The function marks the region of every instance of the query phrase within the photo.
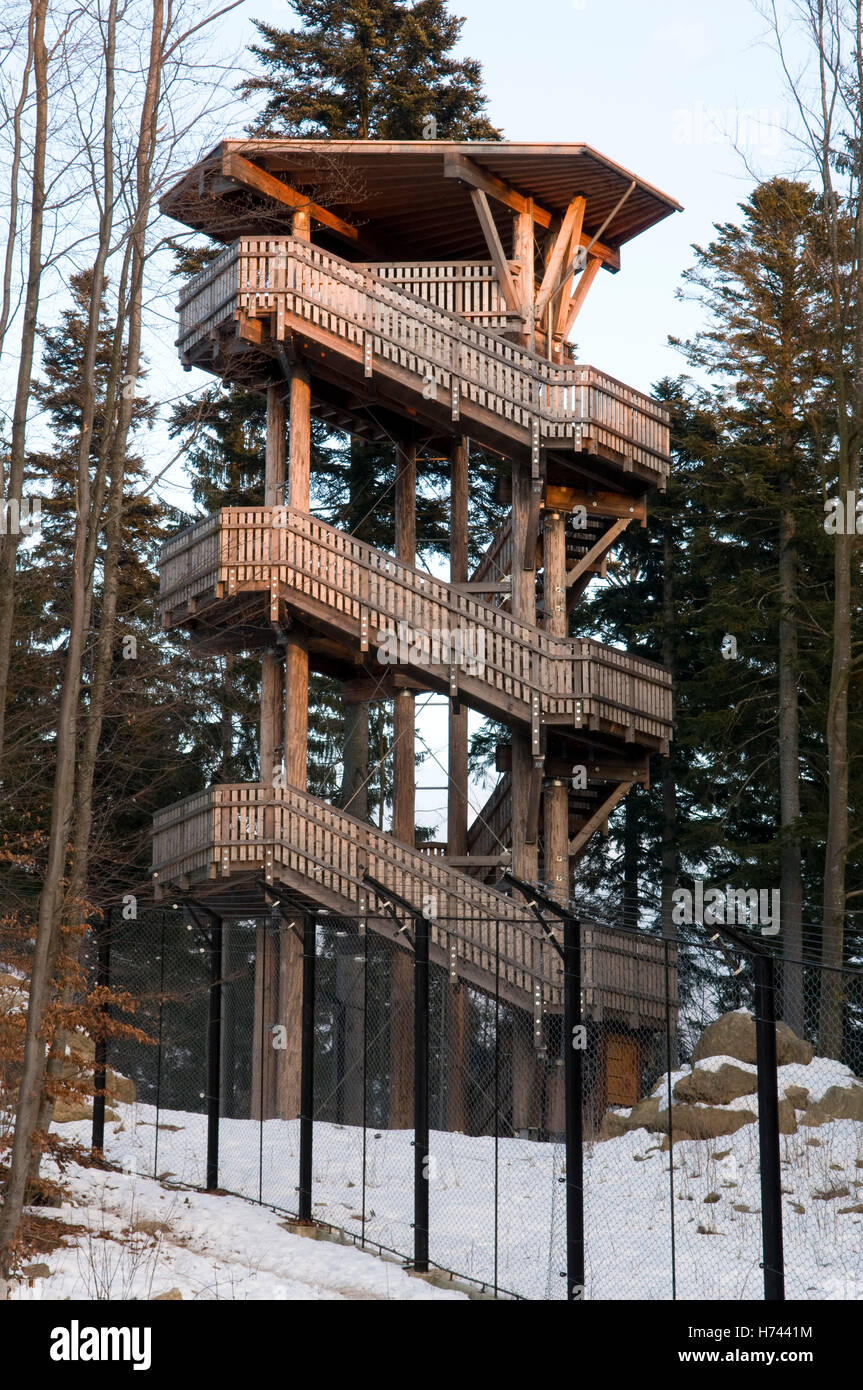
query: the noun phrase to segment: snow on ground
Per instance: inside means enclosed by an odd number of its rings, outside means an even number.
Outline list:
[[[675,1143],[673,1175],[660,1136],[641,1130],[585,1147],[587,1298],[669,1299],[672,1295],[671,1178],[674,1185],[676,1296],[689,1299],[760,1298],[762,1292],[758,1126],[749,1123],[731,1137]],[[202,1184],[206,1142],[206,1117],[194,1113],[160,1111],[156,1167],[167,1189],[129,1172],[153,1173],[157,1129],[153,1106],[119,1106],[120,1121],[106,1125],[106,1156],[127,1171],[122,1176],[86,1173],[90,1211],[98,1211],[91,1185],[110,1181],[111,1212],[127,1213],[133,1192],[140,1193],[149,1218],[168,1208],[183,1240],[162,1237],[173,1262],[156,1280],[191,1297],[439,1297],[393,1265],[348,1248],[292,1237],[278,1226],[279,1217],[246,1201],[192,1193],[171,1184]],[[535,1299],[563,1297],[565,1175],[562,1146],[514,1139],[494,1139],[432,1132],[430,1149],[431,1260],[466,1277],[497,1283],[502,1289]],[[863,1124],[846,1119],[781,1137],[788,1298],[863,1299],[863,1213],[849,1209],[863,1205]],[[410,1131],[366,1131],[352,1127],[316,1123],[313,1170],[313,1211],[317,1217],[408,1256],[412,1246],[413,1154]],[[288,1211],[296,1210],[299,1122],[223,1120],[220,1127],[220,1181],[223,1187]],[[79,1256],[48,1259],[62,1281],[82,1280]],[[89,1143],[89,1123],[62,1125],[63,1135]],[[780,1081],[792,1085],[796,1068],[786,1067]]]
[[[51,1215],[86,1229],[65,1247],[40,1258],[51,1269],[51,1277],[13,1286],[12,1299],[148,1300],[177,1289],[184,1300],[390,1300],[465,1299],[465,1294],[437,1288],[408,1275],[398,1264],[356,1249],[294,1235],[283,1228],[283,1216],[239,1198],[168,1188],[150,1178],[72,1165],[64,1180],[68,1201]]]

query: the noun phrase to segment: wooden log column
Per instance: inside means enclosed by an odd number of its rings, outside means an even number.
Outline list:
[[[554,779],[545,782],[543,819],[544,877],[550,892],[558,898],[569,898],[569,828],[568,824],[569,788],[563,779]],[[544,595],[545,627],[551,636],[564,637],[568,634],[566,599],[565,518],[560,512],[552,512],[545,515],[543,530]]]
[[[259,922],[256,933],[254,997],[254,1025],[251,1104],[251,1118],[259,1120],[274,1118],[277,1114],[277,1054],[273,1045],[273,1026],[283,1021],[279,1016],[279,945],[275,934],[267,923]]]
[[[309,673],[308,651],[304,639],[291,630],[285,640],[285,694],[284,727],[285,777],[288,785],[307,790],[307,773]],[[311,386],[308,371],[302,363],[295,363],[291,368],[290,391],[290,430],[287,487],[287,501],[291,508],[308,513],[310,509],[311,415]],[[309,240],[309,209],[298,210],[293,219],[293,236]]]
[[[272,786],[278,781],[281,768],[283,681],[282,661],[278,650],[263,652],[261,660],[260,745],[260,781],[267,786]],[[265,505],[275,507],[284,503],[286,448],[286,428],[283,386],[279,383],[267,387],[267,405],[264,498]]]
[[[391,1063],[390,1128],[410,1129],[413,1119],[413,957],[407,951],[396,949],[393,956],[393,1012],[391,1022]],[[415,708],[413,692],[402,690],[396,695],[394,703],[393,804],[392,834],[409,847],[415,844]],[[398,448],[396,462],[395,507],[396,559],[413,565],[416,555],[416,447],[409,441]]]
[[[534,346],[535,262],[533,199],[529,199],[527,209],[515,215],[513,226],[513,259],[519,265],[520,277],[521,308],[524,324],[522,339],[524,345],[533,350]]]
[[[447,850],[449,855],[463,856],[467,854],[468,807],[468,718],[466,706],[461,705],[457,714],[450,705],[449,714],[449,767],[447,805]],[[454,441],[451,453],[450,540],[450,582],[456,584],[468,581],[468,475],[469,441],[463,436]]]
[[[512,582],[512,610],[514,619],[533,625],[536,621],[536,578],[532,539],[529,535],[531,523],[531,481],[529,465],[519,462],[512,465],[512,525],[513,547]],[[529,734],[513,728],[512,737],[512,858],[514,874],[533,882],[538,878],[538,845],[535,827],[528,825],[535,771]],[[531,568],[524,568],[526,559]]]
[[[300,1118],[301,1042],[302,993],[303,919],[290,921],[281,921],[278,940],[279,962],[278,992],[279,996],[279,1023],[285,1027],[286,1048],[276,1053],[276,1084],[278,1116],[288,1120]]]
[[[468,1125],[467,1089],[469,1030],[469,993],[466,981],[447,985],[446,1023],[447,1077],[445,1120],[449,1131],[466,1132]],[[447,851],[450,856],[465,856],[468,851],[468,713],[463,703],[456,714],[451,703],[448,716],[449,731],[447,813]],[[451,453],[450,522],[450,581],[455,584],[468,580],[468,493],[469,441],[465,436],[453,440]]]

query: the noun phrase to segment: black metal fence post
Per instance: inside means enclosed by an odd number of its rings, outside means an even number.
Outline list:
[[[107,1032],[102,1028],[94,1044],[94,1092],[91,1146],[93,1151],[101,1154],[104,1149],[108,1045]],[[96,984],[107,989],[110,985],[110,966],[112,910],[109,906],[106,914],[102,913],[96,930],[97,950],[97,961]],[[106,1022],[108,1017],[108,1005],[104,1002],[99,1010]]]
[[[222,924],[220,918],[210,915],[209,951],[210,965],[208,1030],[207,1041],[207,1090],[206,1094],[207,1124],[206,1189],[212,1191],[218,1188],[219,1137],[219,1126],[221,1091],[221,1024],[222,982]]]
[[[310,912],[305,916],[303,928],[303,969],[302,973],[300,1115],[299,1184],[299,1199],[298,1214],[300,1220],[309,1221],[312,1217],[312,1168],[313,1146],[315,981],[316,955],[316,921]]]
[[[428,919],[421,915],[416,915],[414,971],[414,1261],[414,1269],[419,1272],[427,1272],[429,1259],[429,981],[429,949],[430,927]]]
[[[771,956],[759,951],[754,954],[756,1050],[759,1121],[764,1287],[766,1301],[784,1301],[785,1297],[777,1070],[775,986],[774,960]]]
[[[583,1127],[583,1055],[581,1025],[581,923],[567,915],[563,921],[564,1025],[565,1135],[566,1191],[567,1299],[572,1301],[584,1298],[585,1259],[584,1250]]]

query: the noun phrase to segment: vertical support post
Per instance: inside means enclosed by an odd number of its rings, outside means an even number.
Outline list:
[[[281,741],[283,679],[280,655],[275,651],[267,651],[261,656],[260,744],[260,781],[264,786],[273,787],[277,775],[276,750]],[[267,398],[264,494],[265,505],[274,507],[284,503],[286,436],[285,410],[282,385],[272,384],[267,387]]]
[[[755,992],[755,1014],[762,1214],[764,1293],[765,1301],[784,1301],[785,1297],[777,1072],[775,992],[774,961],[768,954],[759,952],[754,955]]]
[[[279,769],[275,760],[280,730],[282,702],[282,670],[279,654],[267,651],[262,654],[261,663],[260,744],[260,781],[263,786],[274,787]]]
[[[517,621],[533,625],[536,620],[535,569],[525,570],[522,561],[526,549],[531,513],[531,473],[528,463],[515,462],[512,471],[512,614]],[[530,735],[513,729],[512,736],[512,860],[514,873],[528,881],[536,881],[538,874],[538,856],[536,840],[527,840],[527,817],[531,799],[534,767]]]
[[[416,919],[414,963],[414,1249],[414,1270],[427,1273],[429,1256],[429,1169],[428,1164],[429,1142],[429,951],[430,923],[426,917],[419,915]]]
[[[301,1088],[299,1178],[299,1219],[306,1222],[312,1220],[312,1177],[314,1086],[314,1030],[316,943],[316,923],[313,915],[309,913],[305,915],[303,931],[302,1010],[301,1033]]]
[[[546,784],[544,794],[544,877],[550,892],[556,897],[564,900],[569,897],[569,788],[563,780],[555,780]],[[565,520],[561,512],[548,512],[544,518],[543,533],[543,552],[545,629],[551,636],[560,637],[568,636],[568,622],[566,604]]]
[[[300,634],[290,630],[284,638],[284,744],[285,780],[288,786],[306,790],[307,774],[309,661],[306,643]],[[290,388],[290,425],[287,472],[286,504],[293,510],[308,513],[310,509],[311,421],[311,386],[309,373],[304,364],[297,362],[291,367]],[[310,216],[308,207],[295,212],[292,221],[292,235],[299,240],[310,240]]]
[[[546,784],[544,791],[544,877],[549,891],[557,900],[566,901],[569,897],[569,842],[568,838],[569,790],[566,781],[555,779]]]
[[[285,637],[285,678],[284,733],[285,778],[287,785],[306,790],[307,776],[309,660],[306,644],[301,635],[291,630]],[[308,514],[310,505],[311,390],[308,372],[302,364],[292,366],[290,389],[290,427],[288,477],[288,500],[291,508]]]
[[[392,1128],[409,1128],[411,1121],[412,1052],[409,1019],[413,981],[411,956],[406,950],[395,948],[392,959],[393,1010],[391,1026],[389,1123]],[[398,691],[394,701],[393,809],[392,833],[396,839],[412,847],[415,842],[415,701],[411,691]],[[416,447],[411,441],[399,445],[396,458],[395,514],[396,558],[402,562],[414,564],[416,551]]]
[[[524,320],[524,328],[522,337],[523,345],[533,350],[534,346],[535,292],[535,261],[533,200],[529,198],[527,209],[515,215],[513,229],[513,259],[519,264],[521,281],[521,307]]]
[[[273,941],[274,965],[273,1015],[286,1030],[286,1045],[283,1051],[274,1052],[274,1107],[272,1113],[282,1119],[292,1120],[301,1115],[302,1069],[303,953],[303,918],[293,917],[286,919],[280,913],[279,930]]]
[[[468,714],[462,705],[456,714],[451,701],[449,712],[449,730],[447,813],[447,851],[450,856],[465,856],[468,851],[467,833],[468,735]],[[464,436],[454,439],[451,451],[450,520],[450,582],[455,584],[468,581],[468,487],[469,441]]]
[[[583,1180],[583,1053],[580,1034],[575,1034],[581,1023],[581,922],[568,916],[563,920],[564,1025],[565,1131],[566,1191],[567,1299],[572,1301],[584,1298],[584,1203]]]
[[[209,952],[210,975],[209,988],[209,1007],[207,1045],[207,1088],[206,1092],[207,1124],[206,1191],[214,1191],[218,1186],[218,1162],[221,1077],[222,963],[222,926],[220,917],[210,916]]]
[[[94,1047],[94,1095],[91,1146],[94,1152],[102,1154],[104,1149],[104,1132],[105,1122],[108,1044],[105,1032],[101,1030]],[[109,906],[106,917],[102,912],[97,930],[97,964],[96,979],[97,985],[106,989],[110,987],[110,969],[112,910]],[[99,1010],[106,1022],[109,1015],[108,1004],[103,1004]]]

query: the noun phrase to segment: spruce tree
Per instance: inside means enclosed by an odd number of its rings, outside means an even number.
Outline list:
[[[256,20],[260,41],[251,47],[264,72],[244,80],[239,88],[246,97],[266,96],[265,104],[249,127],[249,135],[339,139],[420,139],[427,115],[435,116],[438,139],[500,139],[500,132],[487,120],[480,64],[453,55],[464,23],[439,0],[293,0],[291,8],[300,25],[286,31]],[[331,504],[331,518],[353,534],[387,550],[393,547],[395,445],[370,444],[353,436],[345,457],[347,496],[339,498],[339,479],[323,478],[320,483]],[[370,769],[369,746],[386,747],[384,705],[346,704],[342,742],[344,757],[340,802],[354,814],[365,819],[388,791],[383,779],[376,785]],[[448,551],[446,518],[434,489],[446,470],[426,459],[420,464],[421,484],[418,500],[417,535],[419,549]]]

